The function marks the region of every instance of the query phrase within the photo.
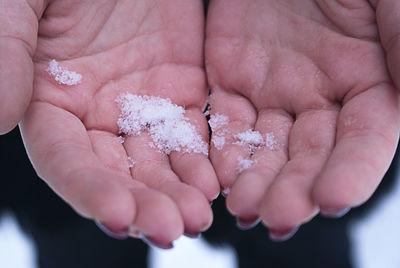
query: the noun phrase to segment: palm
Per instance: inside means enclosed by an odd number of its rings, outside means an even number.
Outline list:
[[[343,7],[336,13],[337,1],[287,1],[222,1],[214,2],[209,11],[206,45],[206,63],[208,78],[213,91],[211,101],[212,113],[227,114],[231,123],[227,126],[229,143],[220,150],[211,148],[211,159],[223,188],[232,187],[227,200],[228,209],[246,223],[260,216],[264,223],[274,231],[289,230],[311,219],[320,209],[327,214],[362,203],[372,194],[388,166],[393,155],[398,133],[398,99],[387,72],[383,50],[378,40],[374,11],[366,1],[349,1],[349,8]],[[232,135],[252,128],[262,133],[271,133],[276,137],[277,146],[273,149],[258,150],[252,156],[243,148],[233,143]],[[237,155],[251,158],[257,163],[240,174],[236,168],[238,160]]]
[[[119,94],[127,92],[140,95],[150,95],[170,98],[172,102],[185,107],[187,116],[207,141],[208,129],[202,111],[206,98],[205,76],[202,65],[203,14],[201,4],[178,3],[145,1],[82,1],[78,4],[66,4],[60,1],[49,6],[40,24],[37,50],[34,58],[35,68],[35,81],[32,102],[22,125],[23,136],[29,153],[39,174],[65,199],[83,215],[100,220],[115,229],[119,229],[132,223],[138,230],[164,244],[182,234],[183,228],[189,233],[201,232],[210,225],[212,215],[208,202],[217,196],[219,188],[212,166],[204,155],[173,152],[167,156],[148,146],[149,137],[145,134],[127,137],[123,145],[118,140],[118,127],[116,123],[120,112],[115,100]],[[75,86],[59,85],[46,71],[49,60],[55,58],[64,66],[83,75],[82,82]],[[136,162],[133,168],[128,167],[128,155]],[[196,172],[189,171],[188,166]]]

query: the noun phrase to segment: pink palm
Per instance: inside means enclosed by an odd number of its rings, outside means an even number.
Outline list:
[[[83,216],[99,220],[113,230],[122,230],[131,224],[135,228],[161,245],[166,245],[184,232],[193,234],[203,231],[211,225],[212,215],[209,203],[219,193],[219,185],[210,162],[205,155],[174,152],[167,156],[148,146],[149,135],[129,136],[123,145],[117,140],[118,130],[117,121],[120,111],[115,101],[118,95],[125,92],[141,95],[150,95],[168,98],[173,102],[186,108],[186,115],[204,138],[208,141],[208,127],[202,112],[207,95],[202,52],[204,19],[201,3],[194,1],[106,1],[55,1],[50,3],[39,23],[37,47],[34,57],[34,86],[32,100],[21,126],[24,141],[31,159],[39,175],[63,198]],[[74,87],[58,84],[46,71],[49,59],[59,59],[61,66],[82,74],[82,82]],[[130,155],[137,163],[129,170],[127,159]]]
[[[326,214],[334,214],[363,202],[373,193],[392,159],[398,138],[399,126],[399,110],[398,93],[394,88],[387,70],[383,48],[379,40],[375,11],[367,1],[213,1],[209,9],[206,39],[206,68],[212,92],[211,102],[212,114],[226,114],[230,120],[227,130],[227,144],[221,149],[211,148],[211,159],[223,188],[232,187],[227,200],[227,208],[246,225],[259,217],[271,229],[272,238],[281,239],[295,227],[309,220],[320,211]],[[249,152],[234,143],[233,135],[252,128],[263,134],[270,133],[276,137],[277,148],[259,150],[250,158],[257,163],[241,173],[237,169],[238,155],[244,158],[249,157]]]

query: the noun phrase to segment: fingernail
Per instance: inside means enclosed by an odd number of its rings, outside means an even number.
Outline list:
[[[349,212],[351,208],[349,206],[348,208],[342,209],[325,209],[321,210],[320,214],[326,217],[333,218],[339,218],[343,216]]]
[[[147,245],[155,247],[162,249],[172,249],[173,247],[173,246],[172,242],[166,243],[162,243],[151,237],[147,236],[146,236],[142,233],[140,233],[140,237],[142,241],[146,243]]]
[[[226,198],[229,194],[231,189],[229,188],[231,187],[226,187],[228,188],[224,188],[221,192],[222,195]]]
[[[201,236],[200,232],[197,232],[185,231],[184,234],[186,237],[193,238],[193,239],[198,238]]]
[[[109,236],[116,239],[125,239],[128,237],[129,231],[128,229],[118,230],[113,230],[108,227],[106,227],[106,225],[97,220],[95,220],[95,223],[99,229]]]
[[[247,218],[243,218],[237,217],[236,220],[237,225],[239,229],[244,230],[248,230],[254,227],[260,222],[260,218],[256,217]]]
[[[292,237],[293,237],[296,232],[297,232],[299,228],[298,226],[294,228],[280,229],[270,229],[269,231],[270,239],[276,242],[282,242],[288,240]]]

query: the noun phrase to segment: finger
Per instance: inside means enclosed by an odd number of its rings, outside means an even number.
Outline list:
[[[59,108],[46,103],[34,102],[30,106],[26,115],[21,124],[21,129],[25,145],[30,158],[39,176],[45,180],[53,190],[57,193],[81,215],[98,220],[117,230],[125,229],[134,219],[136,208],[135,202],[130,192],[123,184],[131,178],[109,170],[103,166],[101,162],[92,151],[92,146],[86,131],[80,120],[73,115]]]
[[[140,187],[139,182],[132,180],[132,185],[129,187],[131,192],[135,199],[137,206],[137,213],[130,229],[132,234],[132,231],[136,232],[140,232],[140,234],[133,234],[136,237],[140,237],[143,235],[145,239],[154,245],[163,248],[172,248],[172,242],[184,233],[184,223],[180,211],[172,199],[156,190]]]
[[[308,221],[318,212],[318,208],[313,199],[311,193],[313,184],[325,163],[334,145],[337,114],[337,109],[333,108],[330,110],[325,110],[307,111],[297,116],[290,133],[289,146],[289,160],[272,184],[266,193],[261,206],[260,213],[263,221],[272,231],[281,230],[288,230]]]
[[[123,146],[124,138],[120,136],[116,136],[115,134],[105,131],[94,130],[90,130],[88,133],[92,145],[93,151],[97,156],[104,166],[113,171],[120,172],[126,176],[130,176],[129,166],[132,164],[129,159]]]
[[[189,153],[176,151],[171,153],[169,157],[172,169],[178,176],[180,180],[200,190],[207,198],[210,202],[218,196],[220,189],[217,177],[209,159],[207,155],[200,153]],[[208,125],[205,117],[199,109],[193,110],[186,110],[185,115],[190,121],[191,124],[194,125],[208,145]]]
[[[32,60],[36,47],[38,27],[38,21],[44,10],[45,6],[44,1],[38,1],[37,5],[32,7],[26,1],[18,0],[8,0],[0,2],[0,26],[1,30],[0,35],[0,134],[6,133],[15,127],[22,117],[29,103],[32,94],[33,76],[33,65]]]
[[[130,190],[135,200],[136,206],[136,215],[131,225],[131,236],[134,229],[136,237],[140,237],[139,232],[146,237],[147,240],[162,248],[171,248],[170,242],[176,239],[183,233],[183,220],[178,209],[173,201],[165,195],[152,189],[148,189],[145,185],[137,181],[131,179],[131,175],[129,169],[134,163],[128,161],[128,157],[122,142],[121,137],[117,138],[114,134],[103,131],[93,130],[88,132],[92,144],[93,150],[105,167],[109,170],[115,171],[122,176],[129,177],[124,183],[125,187]]]
[[[398,26],[400,23],[400,2],[396,0],[389,0],[381,1],[374,0],[373,3],[376,8],[377,20],[380,35],[382,44],[386,51],[387,57],[387,61],[389,69],[391,73],[392,78],[398,90],[400,90],[400,30]]]
[[[216,88],[210,98],[211,110],[211,121],[214,115],[215,116],[221,115],[227,117],[227,122],[224,122],[221,127],[217,126],[212,127],[212,139],[210,153],[210,158],[215,170],[223,192],[228,190],[236,179],[239,173],[238,164],[240,160],[238,159],[246,159],[251,155],[247,147],[235,144],[234,136],[245,131],[253,129],[256,119],[256,113],[251,103],[245,98],[243,96],[228,94],[217,89]],[[222,138],[222,142],[218,141]]]
[[[177,175],[173,172],[170,166],[168,157],[166,154],[159,152],[157,148],[152,144],[152,140],[146,132],[139,135],[126,137],[124,145],[129,156],[133,159],[134,163],[131,172],[134,179],[142,182],[150,188],[155,189],[169,196],[176,204],[182,216],[185,226],[185,232],[190,233],[198,233],[203,231],[210,226],[212,219],[212,213],[208,201],[200,191],[192,187],[181,182]]]
[[[320,205],[321,211],[326,214],[338,213],[346,208],[359,205],[368,199],[375,190],[389,166],[395,152],[399,131],[399,107],[398,94],[390,84],[381,84],[353,98],[343,106],[338,120],[336,145],[314,188],[314,199]]]
[[[255,128],[255,130],[259,131],[267,140],[265,147],[257,152],[250,158],[255,164],[241,173],[235,182],[227,199],[227,207],[231,213],[239,218],[238,223],[242,222],[251,222],[258,218],[261,201],[269,186],[278,174],[283,166],[288,161],[288,155],[287,151],[289,135],[293,120],[291,116],[285,112],[280,110],[263,110],[259,112]]]

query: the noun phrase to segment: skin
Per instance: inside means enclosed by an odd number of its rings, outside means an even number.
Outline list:
[[[162,96],[186,107],[188,117],[207,141],[207,126],[202,112],[207,94],[202,52],[204,20],[200,1],[22,1],[0,0],[0,133],[5,133],[14,127],[28,109],[20,126],[29,155],[39,175],[81,215],[100,221],[112,230],[124,230],[130,226],[162,245],[166,245],[184,232],[196,233],[210,226],[212,217],[208,202],[218,195],[219,186],[211,164],[205,156],[174,153],[168,157],[144,145],[150,139],[145,135],[127,138],[123,146],[117,140],[118,130],[116,122],[120,110],[114,101],[118,93],[127,92]],[[212,89],[212,113],[222,113],[228,115],[232,123],[226,127],[232,135],[253,128],[263,133],[273,132],[279,145],[275,150],[262,150],[255,153],[256,165],[239,175],[236,170],[238,156],[248,157],[248,152],[229,142],[221,151],[211,148],[211,158],[222,188],[232,188],[227,200],[227,208],[241,220],[249,222],[260,217],[272,233],[283,236],[318,213],[332,214],[364,202],[376,188],[391,160],[397,143],[399,128],[398,94],[393,85],[400,86],[400,55],[399,28],[400,18],[395,11],[400,9],[398,0],[368,1],[363,0],[321,1],[258,1],[220,0],[211,2],[206,29],[205,58],[208,82]],[[84,75],[81,84],[71,87],[57,84],[46,71],[48,61],[54,58],[64,67]],[[129,154],[136,162],[135,168],[129,169],[126,161]]]
[[[2,56],[9,64],[2,64],[1,92],[7,98],[24,104],[15,103],[5,109],[10,114],[14,114],[12,122],[2,125],[4,132],[23,112],[23,108],[32,92],[32,98],[20,126],[27,151],[39,176],[82,216],[97,220],[114,232],[121,232],[129,227],[162,247],[166,247],[183,233],[196,234],[208,228],[212,221],[212,213],[209,202],[219,194],[219,185],[213,168],[207,156],[202,154],[173,152],[168,156],[149,146],[150,137],[146,134],[126,137],[123,144],[119,143],[117,120],[121,110],[115,100],[119,94],[127,92],[134,94],[160,96],[186,108],[186,116],[208,143],[208,127],[203,112],[208,92],[203,64],[203,43],[204,15],[201,1],[105,1],[20,1],[16,4],[12,1],[2,1],[2,9],[14,23],[24,21],[18,27],[10,21],[11,28],[7,36],[2,36]],[[57,83],[46,70],[51,59],[57,59],[61,67],[83,74],[82,82],[75,86],[68,86]],[[128,167],[128,155],[136,162],[132,168]],[[8,92],[6,87],[13,87],[25,92]],[[15,82],[9,73],[17,72]],[[30,87],[34,75],[33,92]]]
[[[226,143],[222,150],[211,148],[211,159],[223,188],[230,188],[230,193],[227,199],[227,209],[242,222],[250,222],[259,218],[271,230],[271,237],[278,240],[285,237],[296,227],[308,221],[319,212],[331,216],[339,215],[344,209],[360,205],[369,198],[381,180],[393,157],[399,134],[399,95],[390,77],[399,86],[399,29],[394,26],[399,25],[400,17],[392,10],[400,10],[399,1],[370,2],[362,0],[335,1],[327,0],[309,0],[258,1],[222,0],[212,2],[209,8],[205,46],[207,77],[212,90],[211,105],[213,113],[226,114],[231,121],[227,126]],[[263,134],[273,133],[277,143],[276,149],[259,149],[252,156],[242,147],[234,144],[232,136],[248,129],[254,129]],[[239,156],[248,157],[258,162],[240,174],[236,168]]]

